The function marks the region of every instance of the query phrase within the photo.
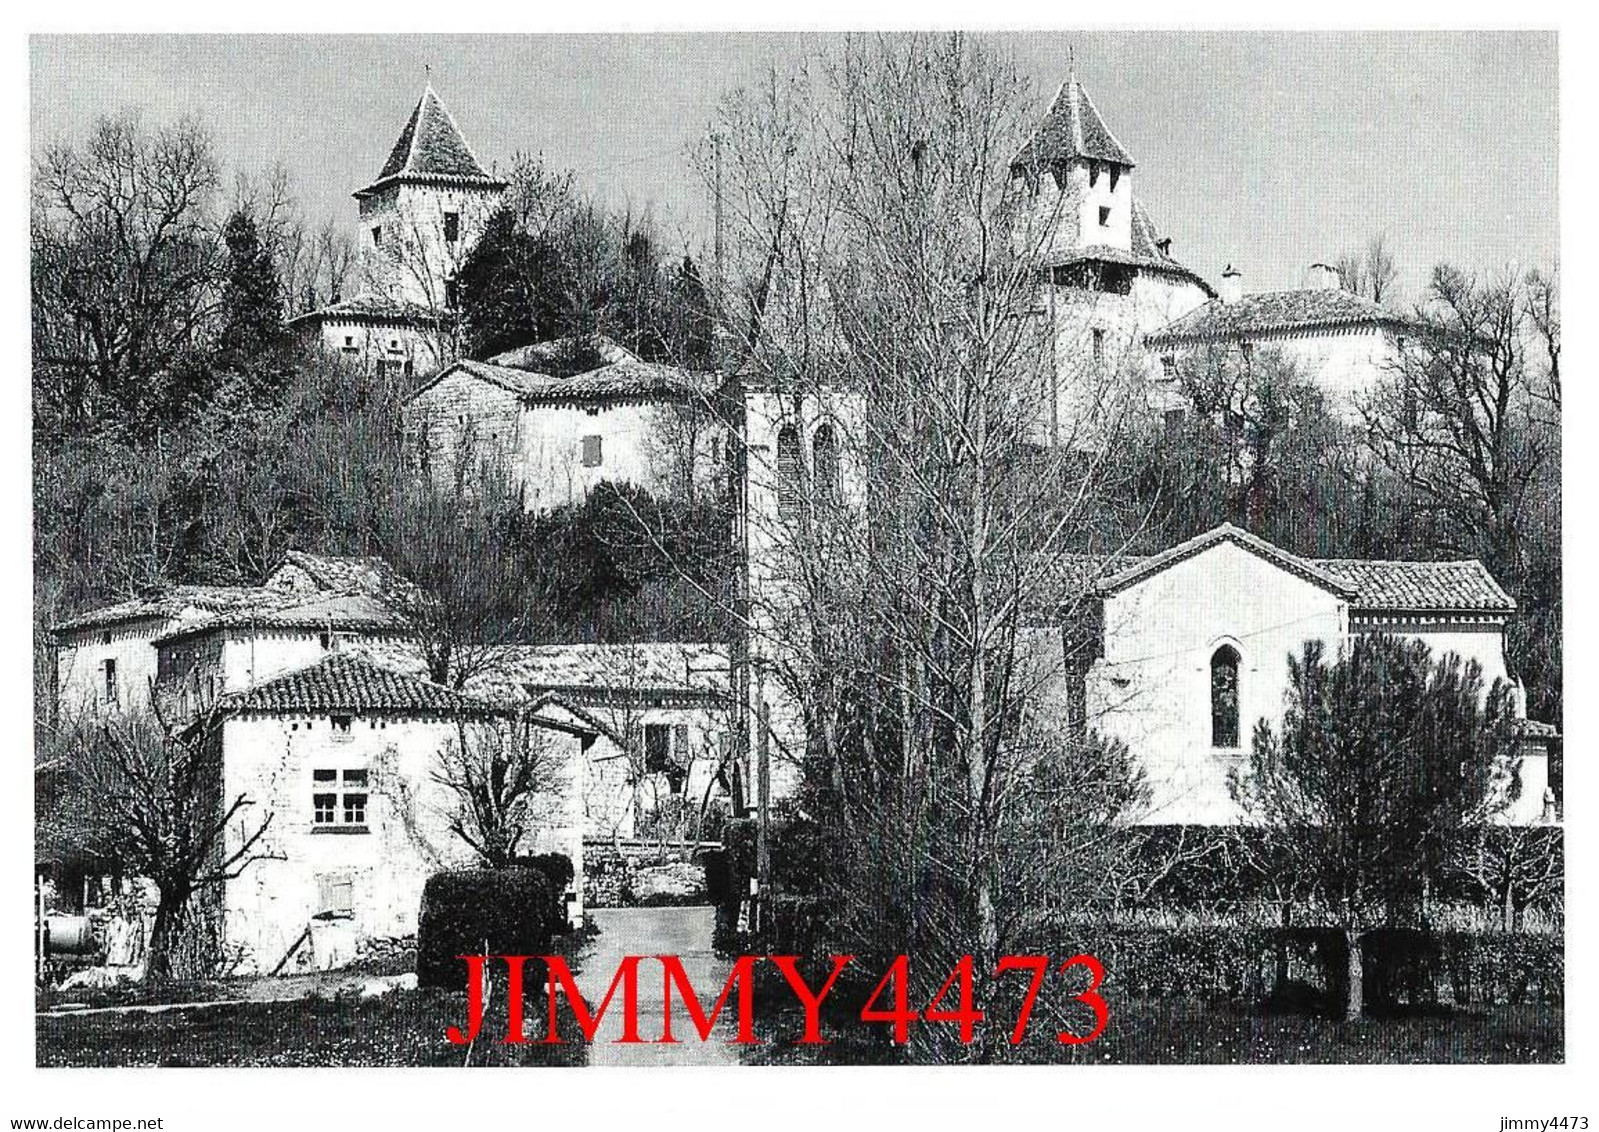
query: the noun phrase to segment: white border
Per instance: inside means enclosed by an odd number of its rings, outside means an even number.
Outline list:
[[[472,1074],[386,1070],[35,1070],[29,920],[32,820],[26,727],[18,727],[4,781],[0,907],[0,1013],[0,1129],[22,1116],[165,1116],[167,1128],[237,1130],[319,1127],[405,1129],[493,1124],[566,1129],[785,1128],[888,1126],[1195,1128],[1433,1128],[1498,1130],[1500,1116],[1585,1115],[1599,1123],[1592,1089],[1594,980],[1582,961],[1593,939],[1595,874],[1590,816],[1594,664],[1585,650],[1573,648],[1566,664],[1570,890],[1568,941],[1567,1064],[1559,1067],[1161,1067],[899,1070],[599,1070]],[[1431,5],[1355,0],[1311,10],[1312,23],[1290,18],[1282,4],[1232,1],[1204,6],[1204,25],[1191,24],[1192,5],[1164,1],[1072,11],[1054,3],[819,0],[784,10],[742,3],[557,5],[278,2],[222,8],[213,1],[133,5],[93,1],[8,15],[0,105],[5,121],[6,270],[1,298],[12,360],[0,452],[7,489],[0,500],[9,553],[0,563],[5,634],[0,683],[8,721],[31,720],[29,420],[26,209],[28,33],[75,31],[441,31],[584,31],[1078,26],[1255,28],[1558,27],[1561,34],[1563,124],[1561,218],[1564,306],[1569,313],[1592,310],[1586,264],[1593,249],[1591,118],[1598,103],[1592,19],[1548,3]],[[1572,421],[1595,421],[1591,335],[1579,316],[1567,355]],[[1598,628],[1585,572],[1576,570],[1567,582],[1566,642],[1586,643]],[[1587,564],[1594,549],[1579,489],[1565,548],[1568,562]],[[1599,447],[1588,443],[1566,453],[1566,483],[1586,488]]]

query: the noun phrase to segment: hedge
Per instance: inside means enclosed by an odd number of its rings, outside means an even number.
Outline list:
[[[1047,951],[1060,960],[1086,951],[1104,963],[1106,989],[1134,998],[1184,997],[1254,1001],[1284,990],[1277,976],[1286,973],[1290,987],[1326,994],[1345,966],[1344,934],[1339,929],[1214,926],[1166,927],[1087,924]],[[1366,1000],[1374,1005],[1406,1003],[1564,1002],[1564,950],[1560,937],[1529,933],[1435,932],[1382,929],[1362,933]]]
[[[555,891],[544,874],[531,868],[516,867],[500,870],[481,869],[444,872],[430,877],[424,886],[418,921],[417,972],[419,986],[459,989],[466,974],[461,956],[485,953],[534,955],[548,953],[556,925],[553,913]]]
[[[551,913],[553,918],[552,922],[556,930],[566,930],[570,925],[565,893],[575,876],[575,870],[571,858],[558,851],[517,858],[513,863],[515,867],[534,870],[548,881],[552,891]]]

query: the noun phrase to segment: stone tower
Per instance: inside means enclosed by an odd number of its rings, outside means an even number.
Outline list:
[[[1172,257],[1170,239],[1161,235],[1133,190],[1134,158],[1106,124],[1082,84],[1070,76],[1029,138],[1019,149],[1011,165],[1013,188],[1019,195],[1014,243],[1021,255],[1037,256],[1041,286],[1037,307],[1049,343],[1038,440],[1044,444],[1096,449],[1121,418],[1149,400],[1139,387],[1147,376],[1143,337],[1207,301],[1214,294],[1207,283]]]
[[[459,267],[508,186],[484,169],[439,96],[429,82],[375,181],[356,192],[364,275],[368,291],[401,304],[413,304],[437,312],[451,312],[456,304],[454,279]]]

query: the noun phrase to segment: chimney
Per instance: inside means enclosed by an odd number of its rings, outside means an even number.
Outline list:
[[[1324,263],[1313,263],[1307,271],[1305,278],[1305,290],[1339,290],[1342,285],[1342,275],[1338,268]]]
[[[1224,304],[1232,304],[1238,302],[1242,296],[1242,276],[1238,270],[1229,264],[1223,272],[1219,289],[1219,297]]]

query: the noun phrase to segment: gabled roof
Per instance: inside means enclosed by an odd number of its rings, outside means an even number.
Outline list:
[[[1374,327],[1402,327],[1408,324],[1403,318],[1363,297],[1342,289],[1314,289],[1262,293],[1243,296],[1231,304],[1216,298],[1146,337],[1146,343],[1154,347],[1237,338],[1279,331],[1368,325]]]
[[[260,629],[291,629],[393,633],[403,632],[410,626],[405,618],[380,597],[366,593],[333,593],[301,594],[270,591],[270,597],[185,624],[154,641],[158,646],[221,629],[237,628]]]
[[[506,713],[506,708],[425,680],[379,666],[367,660],[344,653],[333,653],[319,662],[263,682],[252,689],[223,696],[218,705],[221,710],[265,713],[288,712],[373,712],[484,716]]]
[[[362,293],[318,309],[300,314],[288,320],[288,324],[334,322],[371,323],[408,326],[432,326],[448,322],[450,318],[449,314],[426,305],[367,293]]]
[[[627,692],[640,694],[701,695],[725,693],[729,685],[729,656],[726,645],[699,643],[650,642],[631,644],[594,644],[518,646],[508,647],[494,665],[493,684],[515,685],[535,697],[551,692],[570,703],[579,703],[600,692]]]
[[[1013,167],[1045,166],[1073,160],[1099,160],[1130,167],[1135,165],[1134,159],[1115,137],[1103,120],[1086,91],[1073,75],[1064,83],[1033,135],[1021,148],[1013,161]]]
[[[271,598],[272,592],[260,587],[189,585],[176,585],[149,589],[145,594],[106,606],[86,611],[57,623],[52,629],[58,633],[101,627],[141,620],[179,618],[185,616],[202,616],[224,610],[251,605]]]
[[[1146,557],[1130,568],[1103,580],[1099,586],[1104,593],[1114,593],[1224,542],[1232,543],[1287,571],[1345,598],[1356,597],[1356,588],[1346,580],[1328,571],[1321,565],[1294,555],[1230,523],[1223,524],[1155,555]]]
[[[486,359],[490,364],[556,376],[569,376],[614,363],[641,361],[638,356],[604,334],[567,336],[517,347]]]
[[[1120,554],[1091,555],[1068,553],[1041,556],[1035,564],[1038,597],[1028,611],[1030,618],[1046,621],[1059,616],[1067,604],[1084,595],[1111,595],[1225,541],[1241,546],[1269,562],[1346,599],[1353,614],[1510,614],[1517,606],[1480,561],[1393,561],[1358,559],[1312,559],[1295,555],[1231,524],[1224,524],[1150,557]]]
[[[419,180],[452,183],[475,183],[487,188],[503,188],[505,183],[492,177],[485,171],[442,101],[429,83],[396,142],[385,164],[373,184],[355,194],[358,199],[390,184],[406,180]]]
[[[460,361],[439,372],[412,393],[407,401],[413,401],[451,375],[465,374],[497,386],[533,403],[596,402],[638,399],[685,400],[708,395],[713,389],[714,376],[697,374],[670,366],[634,360],[617,362],[568,377],[561,377],[484,362]]]
[[[1355,589],[1359,598],[1353,603],[1359,611],[1450,612],[1513,612],[1517,605],[1479,560],[1424,562],[1341,559],[1308,560],[1331,575],[1342,578]]]
[[[275,582],[280,572],[289,567],[303,571],[319,589],[332,591],[378,593],[384,590],[392,570],[384,560],[375,556],[333,556],[292,549],[286,552],[283,560],[263,584],[268,588],[280,588]]]

